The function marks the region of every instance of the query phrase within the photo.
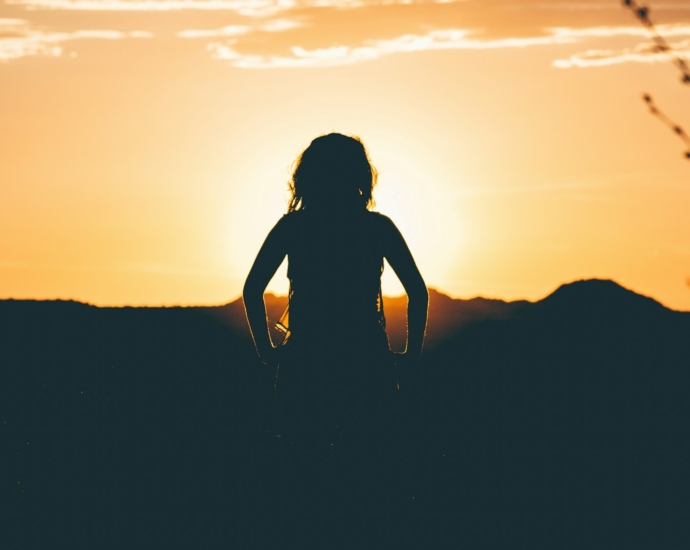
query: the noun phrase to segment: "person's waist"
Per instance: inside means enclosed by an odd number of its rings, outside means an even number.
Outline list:
[[[375,325],[380,321],[381,314],[376,307],[360,307],[349,305],[346,307],[324,309],[320,308],[298,307],[294,307],[291,303],[290,310],[290,325],[301,325],[319,327],[327,327],[335,324],[344,323],[359,326]]]
[[[353,314],[358,314],[378,311],[378,292],[356,297],[350,296],[341,296],[332,294],[310,293],[294,291],[290,301],[290,307],[299,309],[310,310],[319,310],[324,312],[335,313],[340,312],[344,314],[351,312]]]

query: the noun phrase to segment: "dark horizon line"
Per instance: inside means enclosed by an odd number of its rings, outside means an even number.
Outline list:
[[[690,310],[675,309],[646,294],[642,294],[622,285],[613,279],[594,278],[578,279],[558,285],[555,289],[547,294],[542,298],[536,300],[520,299],[510,300],[479,295],[468,298],[455,297],[435,287],[428,287],[430,294],[435,293],[454,301],[469,302],[475,300],[479,300],[495,302],[501,302],[506,304],[521,303],[535,304],[547,299],[562,288],[577,284],[596,282],[609,282],[633,294],[652,300],[668,310],[690,314]],[[213,308],[224,307],[237,302],[242,299],[241,295],[231,300],[218,304],[202,304],[182,305],[178,304],[168,305],[133,305],[129,304],[111,305],[99,305],[83,300],[71,298],[16,298],[12,297],[0,298],[0,302],[56,302],[73,303],[103,309],[123,309],[127,308],[138,309]],[[287,299],[286,295],[266,291],[265,295],[277,299]],[[384,294],[384,298],[388,300],[395,300],[404,299],[405,293],[397,295],[390,295]]]

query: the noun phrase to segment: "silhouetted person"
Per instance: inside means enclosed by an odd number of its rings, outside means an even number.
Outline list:
[[[320,449],[346,447],[350,455],[373,453],[384,443],[386,431],[394,431],[391,406],[396,387],[395,359],[414,368],[420,359],[427,318],[428,294],[424,281],[402,236],[390,218],[369,210],[373,205],[372,190],[376,182],[377,174],[360,139],[333,133],[315,139],[298,159],[290,184],[291,198],[288,211],[269,233],[248,275],[243,294],[247,316],[258,354],[264,364],[278,367],[277,392],[281,417],[281,436],[318,459]],[[381,284],[384,257],[394,270],[408,295],[408,337],[405,353],[394,355],[390,350],[386,333]],[[287,337],[283,345],[276,347],[271,340],[263,296],[266,287],[287,254],[290,286],[289,306],[281,321]]]

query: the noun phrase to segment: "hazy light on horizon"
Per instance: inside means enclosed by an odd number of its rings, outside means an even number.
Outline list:
[[[648,113],[640,95],[652,93],[660,108],[688,131],[688,87],[680,85],[676,69],[651,46],[647,31],[617,4],[584,2],[436,2],[308,0],[11,0],[0,5],[0,117],[3,121],[0,202],[0,241],[0,297],[71,298],[102,304],[220,304],[236,297],[263,238],[286,209],[289,166],[315,136],[332,131],[361,136],[381,173],[376,208],[398,224],[429,284],[454,296],[540,299],[564,282],[591,277],[608,278],[678,309],[690,309],[690,217],[690,168],[676,135]],[[660,30],[680,55],[690,56],[690,11],[682,1],[650,6]],[[397,295],[403,290],[387,267],[383,291]],[[287,288],[283,267],[269,288],[282,294]]]

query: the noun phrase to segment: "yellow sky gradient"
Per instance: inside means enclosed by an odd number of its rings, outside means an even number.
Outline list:
[[[651,93],[662,110],[690,130],[690,87],[680,83],[678,70],[650,51],[643,27],[616,1],[493,1],[425,2],[222,0],[0,0],[0,268],[0,298],[72,298],[102,305],[217,304],[236,298],[262,239],[286,208],[290,164],[315,136],[333,130],[362,137],[380,173],[376,209],[392,217],[405,236],[428,284],[457,297],[542,298],[562,283],[589,277],[609,278],[676,309],[690,310],[690,161],[683,158],[683,143],[645,108],[641,93]],[[667,1],[652,10],[652,18],[681,55],[690,55],[690,7],[686,1]],[[383,292],[398,295],[402,288],[387,271]],[[287,291],[284,268],[270,285],[273,292]]]

